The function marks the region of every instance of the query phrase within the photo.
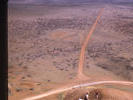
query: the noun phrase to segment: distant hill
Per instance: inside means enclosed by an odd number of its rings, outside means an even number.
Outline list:
[[[130,2],[128,3],[132,2],[133,4],[133,0],[9,0],[9,3],[16,3],[14,4],[18,3],[22,4],[20,3],[25,4],[37,3],[41,3],[41,4],[45,3],[49,3],[54,4],[54,3],[58,4],[59,2],[59,4],[64,3],[73,3],[71,4],[76,3],[85,3],[96,2],[100,3],[98,2],[105,3],[117,3],[121,2],[119,3],[124,2],[122,3],[127,2],[125,3]]]

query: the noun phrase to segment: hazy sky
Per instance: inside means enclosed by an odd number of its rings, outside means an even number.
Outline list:
[[[133,2],[133,0],[9,0],[9,3],[48,3],[46,2],[53,3],[68,3],[69,1],[69,3],[73,2],[77,3],[75,2],[79,3],[78,2],[80,3],[81,2],[91,2],[89,1],[93,2],[91,1],[96,2],[112,2],[110,1],[117,2]]]

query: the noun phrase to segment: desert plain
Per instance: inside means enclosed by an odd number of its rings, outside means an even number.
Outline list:
[[[25,98],[37,95],[60,88],[61,87],[68,86],[85,83],[85,82],[106,81],[126,81],[133,82],[133,3],[123,2],[125,3],[120,2],[114,3],[107,2],[103,3],[97,2],[86,2],[88,3],[70,4],[8,4],[8,53],[9,57],[8,64],[9,62],[8,73],[8,80],[10,89],[9,94],[9,100],[22,100]],[[101,99],[104,100],[133,100],[133,85],[128,86],[115,84],[110,84],[110,87],[106,84],[95,86],[98,88],[102,88],[104,94],[111,94],[112,99]],[[73,95],[79,95],[78,93],[83,92],[78,89],[52,95],[37,100],[79,100],[75,99],[69,98],[73,93],[77,93]],[[97,23],[88,41],[84,50],[84,58],[82,64],[82,72],[83,76],[77,77],[79,70],[79,63],[81,60],[80,58],[82,49],[85,41],[94,24],[102,8],[103,10]],[[86,88],[83,91],[84,92]]]

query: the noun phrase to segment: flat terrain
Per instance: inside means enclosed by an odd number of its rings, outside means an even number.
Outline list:
[[[133,7],[129,4],[103,4],[89,3],[91,4],[73,5],[24,5],[20,4],[14,5],[9,5],[8,24],[8,30],[9,70],[9,82],[12,91],[9,97],[10,100],[19,100],[23,98],[42,93],[64,86],[68,84],[76,84],[72,82],[78,74],[78,67],[81,49],[84,42],[90,30],[96,19],[101,8],[104,8],[104,10],[99,21],[98,22],[95,30],[89,40],[85,52],[85,58],[83,68],[83,73],[89,78],[85,81],[89,82],[105,80],[114,80],[133,81],[133,17]],[[60,97],[51,100],[61,100]]]

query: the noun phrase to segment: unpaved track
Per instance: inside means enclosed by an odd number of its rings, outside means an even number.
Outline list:
[[[86,83],[73,86],[70,87],[62,88],[56,90],[50,91],[40,95],[27,98],[21,100],[37,100],[48,96],[51,95],[59,93],[70,90],[77,88],[79,88],[89,86],[103,84],[107,84],[111,83],[112,84],[116,84],[129,85],[133,85],[133,82],[117,81],[97,81],[99,82]]]
[[[81,78],[86,76],[83,74],[83,68],[85,56],[85,51],[89,40],[95,29],[99,19],[100,19],[101,16],[104,10],[104,8],[100,8],[102,9],[100,10],[98,15],[94,23],[89,32],[87,37],[84,42],[81,49],[79,61],[78,70],[78,77],[82,77]]]
[[[102,84],[110,84],[108,83],[114,84],[129,85],[133,85],[133,82],[119,81],[100,81],[96,82],[88,83],[80,84],[76,85],[62,88],[50,91],[40,95],[27,98],[21,100],[37,100],[48,96],[51,95],[59,93],[66,91],[71,90],[75,88],[79,88],[82,87],[95,85]],[[78,77],[74,80],[82,81],[88,79],[88,77],[86,77],[83,73],[83,68],[85,56],[85,51],[89,40],[95,29],[99,19],[100,19],[101,15],[104,10],[104,8],[102,8],[99,12],[98,16],[97,16],[96,20],[90,30],[87,37],[84,42],[81,49],[79,61],[78,70]]]

